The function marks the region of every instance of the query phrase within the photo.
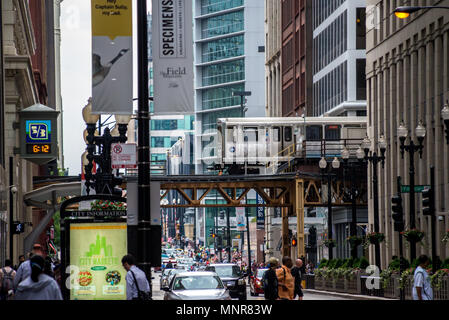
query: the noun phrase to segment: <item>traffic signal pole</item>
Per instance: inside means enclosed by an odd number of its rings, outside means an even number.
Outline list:
[[[401,232],[403,231],[403,215],[401,221],[402,222],[398,223],[397,224],[396,220],[394,221],[395,227],[395,231],[398,231],[398,237],[399,243],[398,241],[399,249],[399,262],[400,260],[399,267],[399,274],[401,275],[403,271],[403,263],[402,265],[403,257],[403,240]],[[399,175],[397,178],[397,187],[398,195],[401,195],[401,178]],[[404,292],[404,288],[400,288],[400,300],[405,300]],[[401,215],[403,214],[402,211],[402,207],[401,210]]]
[[[438,262],[436,261],[437,257],[436,248],[436,228],[435,199],[435,170],[434,166],[431,166],[430,171],[430,188],[425,189],[422,193],[422,210],[424,216],[430,216],[431,224],[431,232],[432,254],[432,270],[434,274],[437,269]]]

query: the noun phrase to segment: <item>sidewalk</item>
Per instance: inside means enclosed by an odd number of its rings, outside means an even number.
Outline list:
[[[305,293],[310,292],[308,293],[327,295],[331,295],[349,299],[358,300],[377,300],[394,301],[398,301],[400,300],[380,297],[363,295],[359,295],[343,293],[327,291],[324,291],[312,289],[303,289],[304,294]]]

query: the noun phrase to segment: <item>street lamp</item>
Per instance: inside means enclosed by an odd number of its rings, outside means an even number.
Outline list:
[[[384,169],[385,159],[386,159],[385,154],[387,146],[386,140],[383,135],[381,135],[378,142],[378,147],[380,150],[381,156],[375,151],[370,154],[371,144],[371,140],[366,136],[363,141],[360,148],[357,152],[357,157],[361,163],[362,162],[371,163],[373,167],[373,188],[374,226],[374,231],[379,233],[379,205],[378,188],[378,184],[377,169],[379,161]],[[376,266],[380,269],[380,244],[376,242],[375,247],[375,262]],[[362,157],[361,149],[363,149],[364,157]]]
[[[449,102],[448,100],[441,111],[441,116],[443,120],[445,126],[446,140],[448,145],[449,143]]]
[[[251,96],[251,91],[233,91],[232,94],[232,96],[240,96],[241,100],[241,117],[244,117],[245,113],[247,110],[247,108],[244,108],[244,97],[247,96]]]
[[[112,173],[111,162],[111,143],[125,143],[127,140],[126,134],[127,130],[127,124],[130,118],[129,116],[116,116],[119,134],[119,137],[112,137],[109,127],[106,127],[102,136],[99,136],[96,130],[96,123],[100,117],[99,115],[92,114],[92,108],[91,99],[89,99],[88,104],[82,109],[82,115],[87,127],[87,136],[84,132],[84,136],[87,146],[87,153],[86,157],[88,162],[84,167],[85,169],[86,189],[88,196],[92,186],[95,190],[97,194],[115,194],[114,186],[122,184],[122,179],[114,176]],[[100,167],[97,173],[92,174],[93,162],[99,165]],[[96,146],[99,147],[99,153],[95,152]]]
[[[418,124],[415,130],[415,133],[418,139],[418,145],[415,144],[411,137],[409,146],[405,144],[408,134],[408,130],[402,120],[400,125],[397,130],[397,135],[399,136],[402,159],[404,159],[404,154],[406,150],[410,154],[409,165],[410,192],[410,230],[415,228],[415,182],[414,177],[415,173],[414,160],[414,154],[418,151],[422,160],[423,148],[424,148],[423,144],[424,138],[426,134],[426,130],[421,121]],[[416,257],[416,243],[412,242],[410,243],[411,257],[412,262]]]
[[[350,154],[346,147],[345,147],[341,154],[344,162],[345,171],[350,168],[351,170],[350,187],[351,193],[351,200],[352,216],[350,228],[350,236],[357,236],[357,222],[356,199],[356,191],[357,193],[356,187],[354,181],[356,174],[355,170],[357,166],[357,162],[349,162]],[[354,246],[351,251],[351,255],[354,259],[357,258],[357,248],[358,247]],[[364,157],[364,153],[362,149],[360,149],[362,158]]]
[[[397,7],[394,11],[395,14],[397,18],[402,19],[409,18],[410,14],[424,9],[449,9],[449,7],[445,6],[400,6],[402,7]]]
[[[332,239],[332,195],[331,191],[332,187],[331,188],[332,178],[332,174],[331,172],[332,168],[337,169],[340,167],[340,161],[335,156],[334,159],[331,163],[331,166],[328,166],[328,164],[325,158],[323,156],[319,162],[319,166],[322,172],[321,173],[322,177],[326,175],[327,176],[328,202],[328,239]],[[333,247],[329,245],[329,260],[333,258]],[[326,168],[328,168],[328,170],[325,174],[324,172]]]

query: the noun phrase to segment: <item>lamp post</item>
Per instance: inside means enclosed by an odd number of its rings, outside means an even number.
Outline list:
[[[356,193],[357,191],[355,185],[354,180],[356,176],[355,169],[357,166],[355,162],[349,162],[350,153],[345,146],[341,155],[342,155],[345,171],[349,169],[351,173],[350,184],[351,204],[352,214],[350,228],[350,236],[357,236],[357,220],[356,197]],[[353,259],[357,258],[357,246],[354,246],[351,250],[351,255]]]
[[[448,145],[449,143],[449,102],[448,100],[441,111],[441,117],[444,123],[445,127],[446,139]]]
[[[241,100],[241,117],[244,117],[247,110],[247,108],[244,108],[244,97],[247,96],[251,96],[252,92],[250,91],[233,91],[232,94],[232,96],[240,96]]]
[[[335,157],[331,164],[331,166],[329,165],[324,157],[322,157],[319,163],[319,166],[322,172],[321,173],[322,177],[327,175],[328,197],[328,239],[332,239],[333,234],[332,229],[332,189],[331,185],[332,181],[332,174],[331,172],[332,168],[337,169],[340,167],[340,161]],[[334,258],[333,257],[333,246],[329,246],[329,260]],[[325,173],[325,168],[328,168],[327,172]]]
[[[420,121],[417,126],[415,130],[416,137],[418,138],[418,145],[414,143],[413,139],[410,136],[410,144],[406,145],[405,142],[407,138],[408,134],[408,130],[402,121],[397,130],[397,134],[400,140],[400,146],[402,158],[403,160],[405,151],[409,153],[410,157],[409,162],[410,195],[410,229],[414,229],[416,227],[415,222],[415,194],[414,190],[415,186],[415,181],[414,177],[415,173],[414,158],[414,154],[418,151],[422,160],[423,147],[424,148],[423,144],[424,138],[426,134],[426,130],[421,121]],[[410,258],[412,262],[416,257],[416,243],[412,242],[410,244],[411,256]]]
[[[87,144],[87,153],[86,157],[89,162],[85,166],[86,187],[88,196],[92,186],[94,188],[97,194],[114,194],[114,186],[121,184],[122,179],[114,176],[112,173],[111,162],[111,144],[116,143],[125,143],[127,140],[126,134],[128,124],[130,120],[130,116],[122,116],[116,115],[116,122],[118,126],[119,136],[112,136],[110,129],[106,127],[102,136],[96,135],[96,123],[99,119],[99,115],[92,114],[92,105],[90,99],[88,103],[82,110],[83,118],[87,126],[87,135],[84,136]],[[93,162],[94,162],[100,166],[99,170],[96,174],[92,174]],[[96,146],[99,146],[100,154],[95,153]]]
[[[402,7],[397,7],[394,11],[395,14],[397,18],[402,19],[409,18],[410,14],[424,9],[449,9],[449,7],[447,6],[400,6]]]
[[[381,155],[379,156],[377,152],[375,151],[370,154],[371,141],[367,136],[363,141],[361,146],[357,152],[357,157],[361,163],[362,162],[371,163],[373,167],[373,205],[374,231],[378,233],[380,231],[379,220],[379,204],[378,189],[378,185],[377,168],[380,161],[384,169],[385,159],[386,159],[385,154],[387,146],[387,142],[382,134],[378,142],[378,146],[380,150]],[[376,242],[375,247],[375,262],[376,266],[380,269],[380,244]]]

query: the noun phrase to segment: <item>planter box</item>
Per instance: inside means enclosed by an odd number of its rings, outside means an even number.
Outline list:
[[[360,282],[359,277],[360,279],[360,274],[355,275],[351,280],[345,279],[345,284],[346,292],[352,294],[360,294]]]
[[[404,294],[405,300],[413,300],[412,291],[413,283],[413,279],[408,279],[410,280],[407,280],[404,286]]]
[[[339,279],[334,279],[335,287],[335,291],[338,292],[346,292],[346,286],[345,282],[346,282],[344,278],[337,278]]]
[[[319,290],[323,290],[325,289],[325,285],[324,278],[319,276],[317,276],[316,278],[315,276],[314,283],[314,289]]]
[[[312,274],[306,274],[305,277],[305,289],[315,289],[315,276]]]
[[[399,299],[398,281],[398,277],[392,276],[392,278],[390,279],[388,284],[387,287],[383,288],[384,297],[387,298],[395,299]]]
[[[433,288],[433,294],[434,300],[449,300],[449,277],[445,276],[447,277],[444,277],[440,287],[439,289]]]
[[[335,291],[335,287],[333,278],[327,278],[329,279],[325,279],[324,284],[325,284],[324,286],[324,290],[329,291]]]

